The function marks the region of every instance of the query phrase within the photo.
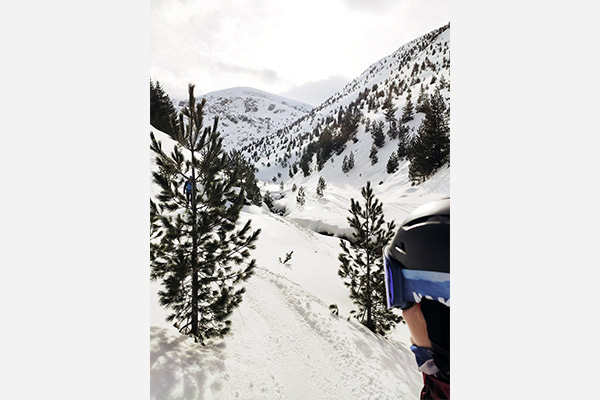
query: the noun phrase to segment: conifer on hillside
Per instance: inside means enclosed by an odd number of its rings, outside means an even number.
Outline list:
[[[398,156],[396,152],[393,152],[390,157],[388,161],[386,166],[386,170],[388,174],[392,174],[396,172],[398,170],[399,164]]]
[[[151,148],[156,156],[157,171],[153,172],[153,180],[161,189],[155,200],[150,200],[151,244],[151,280],[162,280],[163,289],[159,293],[160,304],[171,311],[167,318],[182,334],[188,335],[203,344],[210,338],[223,337],[230,329],[232,312],[240,304],[245,289],[239,285],[253,274],[257,262],[249,257],[260,233],[260,228],[252,232],[250,219],[240,229],[236,226],[246,196],[240,185],[238,171],[229,172],[227,155],[222,148],[222,139],[218,132],[218,117],[211,126],[203,126],[204,100],[197,105],[193,95],[194,85],[189,85],[189,105],[181,111],[173,136],[177,143],[172,153],[168,154],[163,151],[161,142],[157,140],[151,131]],[[188,203],[181,190],[189,179],[191,194]]]
[[[434,174],[440,167],[449,162],[450,156],[450,136],[449,117],[447,111],[447,107],[439,90],[438,89],[430,99],[428,110],[411,144],[409,154],[410,165],[409,172],[409,178],[414,184],[422,182]]]
[[[263,201],[264,203],[271,212],[274,212],[274,201],[269,191],[266,191],[266,192],[263,197]]]
[[[411,96],[410,91],[407,95],[407,99],[404,108],[403,106],[403,111],[401,119],[402,122],[405,123],[413,119],[414,117],[414,108],[413,104],[411,100]]]
[[[426,113],[428,112],[429,102],[429,96],[425,90],[424,86],[422,84],[421,86],[421,91],[418,98],[416,108],[415,106],[415,111],[418,112]]]
[[[243,156],[242,152],[236,149],[232,149],[228,155],[228,170],[232,173],[237,170],[239,173],[240,185],[245,191],[247,202],[258,206],[262,206],[262,199],[260,190],[258,186],[258,181],[255,175],[257,171],[255,165]]]
[[[349,155],[345,156],[344,157],[342,164],[342,171],[345,173],[349,172],[350,170],[354,168],[355,162],[354,153],[351,151]]]
[[[301,186],[298,190],[298,193],[296,197],[297,204],[300,206],[304,206],[305,202],[305,191],[304,187]]]
[[[398,137],[399,141],[398,142],[397,154],[399,160],[405,159],[408,155],[410,144],[410,140],[408,134],[409,130],[408,126],[404,124],[400,124],[398,132]]]
[[[342,250],[338,258],[341,263],[337,274],[343,279],[345,285],[350,288],[350,296],[358,308],[353,314],[360,322],[373,332],[384,335],[402,318],[386,307],[386,299],[383,263],[383,249],[392,238],[395,233],[395,225],[393,221],[385,224],[381,203],[375,196],[369,181],[366,186],[362,188],[361,193],[364,200],[364,208],[355,200],[351,199],[350,216],[347,220],[353,230],[352,241],[340,240],[340,246]]]
[[[378,150],[377,146],[374,145],[376,144],[373,144],[370,152],[369,157],[371,161],[371,165],[375,165],[378,161],[378,155],[377,157]]]
[[[172,135],[174,131],[170,124],[171,118],[176,112],[171,100],[158,81],[155,83],[150,80],[150,124],[157,129],[169,135]]]
[[[388,134],[391,139],[395,139],[397,136],[396,118],[395,115],[397,111],[397,107],[394,104],[392,100],[392,92],[390,91],[384,102],[382,107],[384,111],[385,118],[389,125]]]
[[[316,192],[319,197],[322,197],[323,195],[323,190],[326,189],[327,186],[323,177],[319,177],[318,183],[317,185]]]
[[[385,144],[384,126],[384,122],[382,121],[373,121],[372,126],[370,131],[372,136],[374,145],[378,147],[379,148],[383,147]]]

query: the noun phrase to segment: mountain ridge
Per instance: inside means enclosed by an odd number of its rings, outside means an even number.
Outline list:
[[[209,125],[215,116],[219,116],[219,127],[223,140],[224,148],[228,150],[250,144],[255,140],[271,134],[283,128],[308,113],[313,109],[312,105],[250,87],[238,86],[211,92],[196,97],[197,100],[206,99],[204,123]],[[178,111],[189,103],[185,100],[173,100],[173,104]]]

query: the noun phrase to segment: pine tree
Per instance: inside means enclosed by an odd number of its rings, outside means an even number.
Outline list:
[[[348,157],[349,156],[345,155],[342,164],[342,171],[345,173],[349,172],[348,163]]]
[[[273,212],[274,210],[274,204],[273,199],[269,191],[266,191],[266,192],[263,197],[263,201],[270,211]]]
[[[377,157],[378,150],[377,146],[374,145],[376,144],[373,144],[370,152],[369,157],[371,161],[371,165],[375,165],[378,161],[378,155]]]
[[[437,89],[435,93],[431,98],[429,102],[429,110],[418,129],[417,134],[410,147],[409,156],[410,163],[409,172],[409,178],[414,184],[422,182],[433,174],[446,163],[449,162],[450,152],[450,131],[447,111],[447,107],[442,96]]]
[[[322,197],[323,195],[323,190],[326,189],[326,185],[327,186],[323,177],[319,177],[318,183],[317,185],[316,192],[319,197]]]
[[[413,119],[414,115],[414,108],[413,104],[411,100],[411,95],[410,92],[407,96],[407,99],[404,107],[403,108],[403,113],[401,119],[403,123],[405,123]]]
[[[305,191],[304,187],[301,186],[298,190],[298,193],[296,199],[298,205],[303,206],[304,206],[305,202]]]
[[[390,157],[387,163],[386,168],[388,174],[392,174],[396,172],[398,168],[399,164],[398,156],[396,152],[393,152]]]
[[[347,219],[353,231],[352,240],[348,245],[346,240],[339,240],[342,251],[337,259],[341,262],[338,274],[351,292],[350,296],[359,309],[352,315],[373,332],[384,335],[402,319],[386,307],[386,300],[383,264],[383,248],[392,238],[395,232],[395,226],[393,221],[385,225],[381,202],[375,198],[369,181],[366,186],[362,188],[361,193],[365,201],[363,209],[357,200],[351,199],[350,215]]]
[[[317,154],[317,168],[319,171],[323,168],[325,163],[331,155],[333,150],[332,133],[329,128],[325,128],[322,132],[317,143],[319,150]]]
[[[349,155],[344,156],[344,158],[342,164],[342,171],[345,173],[349,172],[354,166],[355,164],[354,153],[351,151]]]
[[[424,86],[422,84],[421,86],[421,91],[418,98],[417,103],[415,110],[417,112],[427,113],[429,105],[429,96],[425,90]]]
[[[449,84],[444,75],[441,75],[440,80],[437,87],[441,90],[447,87],[448,87]]]
[[[396,119],[395,115],[397,111],[397,107],[393,103],[392,99],[391,90],[383,103],[382,109],[383,108],[386,121],[389,123],[389,127],[388,134],[391,139],[395,139],[397,137],[396,124]]]
[[[422,83],[420,86],[420,90],[419,95],[417,99],[417,109],[422,104],[424,100],[427,96],[427,93],[424,85]]]
[[[306,177],[310,175],[310,161],[311,163],[313,153],[312,153],[308,151],[302,155],[300,162],[300,167],[302,170],[304,176]]]
[[[382,121],[373,121],[371,129],[371,135],[373,139],[374,145],[380,148],[384,146],[385,142],[384,127],[384,122]]]
[[[400,127],[398,133],[398,137],[399,141],[398,142],[397,155],[399,160],[405,159],[408,155],[409,148],[410,142],[408,135],[409,129],[406,125],[400,123]]]
[[[157,129],[171,136],[173,135],[174,129],[170,126],[171,117],[175,115],[176,111],[169,96],[165,92],[158,81],[154,84],[150,79],[150,124]]]
[[[355,164],[355,159],[353,151],[351,151],[348,158],[348,162],[347,167],[348,165],[348,170],[350,170],[354,168]]]
[[[246,159],[240,151],[236,149],[233,150],[228,153],[228,168],[231,174],[235,170],[239,171],[240,177],[240,184],[246,194],[247,202],[259,206],[262,204],[262,198],[255,173],[257,170],[253,163]]]
[[[250,250],[254,249],[261,229],[251,232],[251,220],[247,221],[240,229],[236,227],[244,202],[245,192],[240,186],[238,171],[227,173],[228,159],[222,148],[222,139],[217,130],[219,118],[215,118],[213,126],[203,127],[204,101],[197,105],[193,95],[194,85],[189,85],[189,105],[181,111],[173,136],[178,141],[170,156],[162,150],[162,145],[151,132],[151,148],[156,156],[157,171],[153,172],[153,180],[161,189],[155,201],[151,200],[151,280],[162,280],[163,289],[159,293],[160,304],[171,311],[167,318],[181,332],[204,344],[207,339],[224,336],[230,329],[232,311],[240,304],[245,289],[238,286],[253,274],[256,261],[250,258]],[[191,204],[187,204],[184,196],[179,190],[188,179],[192,182]]]

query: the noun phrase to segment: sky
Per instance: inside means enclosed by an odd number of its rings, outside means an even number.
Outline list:
[[[186,99],[188,83],[196,84],[195,94],[199,95],[236,86],[247,86],[302,101],[315,106],[320,104],[365,70],[373,63],[390,54],[404,44],[449,22],[450,18],[450,0],[315,0],[293,1],[261,0],[246,1],[224,0],[150,0],[150,78],[159,82],[172,99]]]

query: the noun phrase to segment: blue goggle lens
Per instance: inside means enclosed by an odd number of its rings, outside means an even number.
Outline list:
[[[385,280],[386,288],[387,308],[398,307],[403,307],[407,305],[407,302],[403,299],[402,280],[402,273],[401,266],[396,262],[388,257],[384,257]]]

